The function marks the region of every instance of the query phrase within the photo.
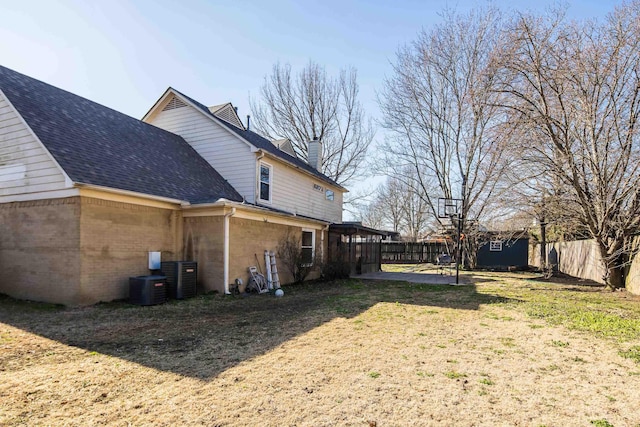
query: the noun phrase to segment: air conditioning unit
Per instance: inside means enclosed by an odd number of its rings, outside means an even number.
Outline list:
[[[161,263],[161,272],[167,277],[168,293],[169,297],[177,299],[183,299],[196,296],[197,270],[197,262],[187,261],[170,261]]]
[[[167,296],[167,283],[166,276],[158,275],[150,275],[146,276],[129,277],[129,301],[131,304],[142,305],[154,305],[166,302]]]

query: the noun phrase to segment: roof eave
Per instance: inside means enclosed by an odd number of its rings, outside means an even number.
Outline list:
[[[240,208],[256,212],[267,213],[271,215],[287,218],[295,218],[306,221],[321,223],[327,225],[332,224],[332,222],[320,219],[297,215],[294,213],[281,212],[244,202],[238,202],[226,199],[219,199],[219,201],[207,203],[192,204],[182,207],[186,210],[192,210],[212,208],[218,208],[231,207]]]
[[[187,207],[191,205],[189,201],[154,195],[127,190],[119,189],[111,187],[97,185],[78,182],[74,182],[72,187],[78,188],[82,188],[106,192],[109,193],[129,196],[154,200],[169,203],[180,205],[183,207]]]
[[[347,223],[336,224],[332,224],[331,229],[342,232],[340,233],[346,235],[361,234],[359,233],[370,235],[388,236],[390,234],[388,231],[375,229],[358,224],[352,223],[347,222]]]

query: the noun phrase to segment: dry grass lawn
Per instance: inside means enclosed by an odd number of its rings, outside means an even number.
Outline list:
[[[354,280],[285,287],[286,297],[279,299],[269,295],[245,297],[204,296],[147,308],[112,302],[77,310],[0,298],[0,426],[179,425],[240,426],[640,426],[640,299],[623,292],[609,293],[594,285],[570,280],[542,281],[529,274],[465,273],[468,286],[414,285],[401,282],[369,282]]]

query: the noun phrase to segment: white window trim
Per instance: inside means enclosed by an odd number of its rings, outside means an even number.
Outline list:
[[[490,241],[489,251],[492,252],[501,252],[503,249],[503,241],[501,240],[492,240],[494,241]]]
[[[265,203],[270,204],[272,203],[273,195],[273,171],[274,169],[272,165],[268,163],[260,161],[258,165],[257,188],[257,199],[261,202]],[[262,184],[261,177],[261,169],[263,165],[269,169],[269,200],[262,199],[261,184]]]
[[[326,189],[325,192],[325,199],[332,202],[335,200],[335,191],[328,189]],[[331,198],[329,198],[329,193],[331,193]]]
[[[316,230],[314,229],[304,228],[303,227],[302,232],[311,232],[312,234],[312,240],[311,244],[312,254],[312,262],[309,264],[304,264],[305,268],[313,265],[313,260],[315,259],[316,241]],[[308,248],[308,246],[302,246],[302,234],[301,237],[301,249],[306,248]]]

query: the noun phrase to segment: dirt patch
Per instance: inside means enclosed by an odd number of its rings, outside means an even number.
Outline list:
[[[363,282],[355,280],[285,288],[284,299],[266,295],[243,298],[208,296],[151,307],[137,307],[116,303],[80,309],[65,309],[0,299],[0,425],[60,425],[359,426],[382,425],[531,426],[587,426],[601,420],[616,426],[640,426],[640,365],[620,353],[640,344],[640,310],[637,299],[620,292],[605,292],[576,283],[539,282],[533,276],[516,273],[476,273],[476,286],[416,285],[399,282]],[[602,315],[584,320],[579,313]]]

